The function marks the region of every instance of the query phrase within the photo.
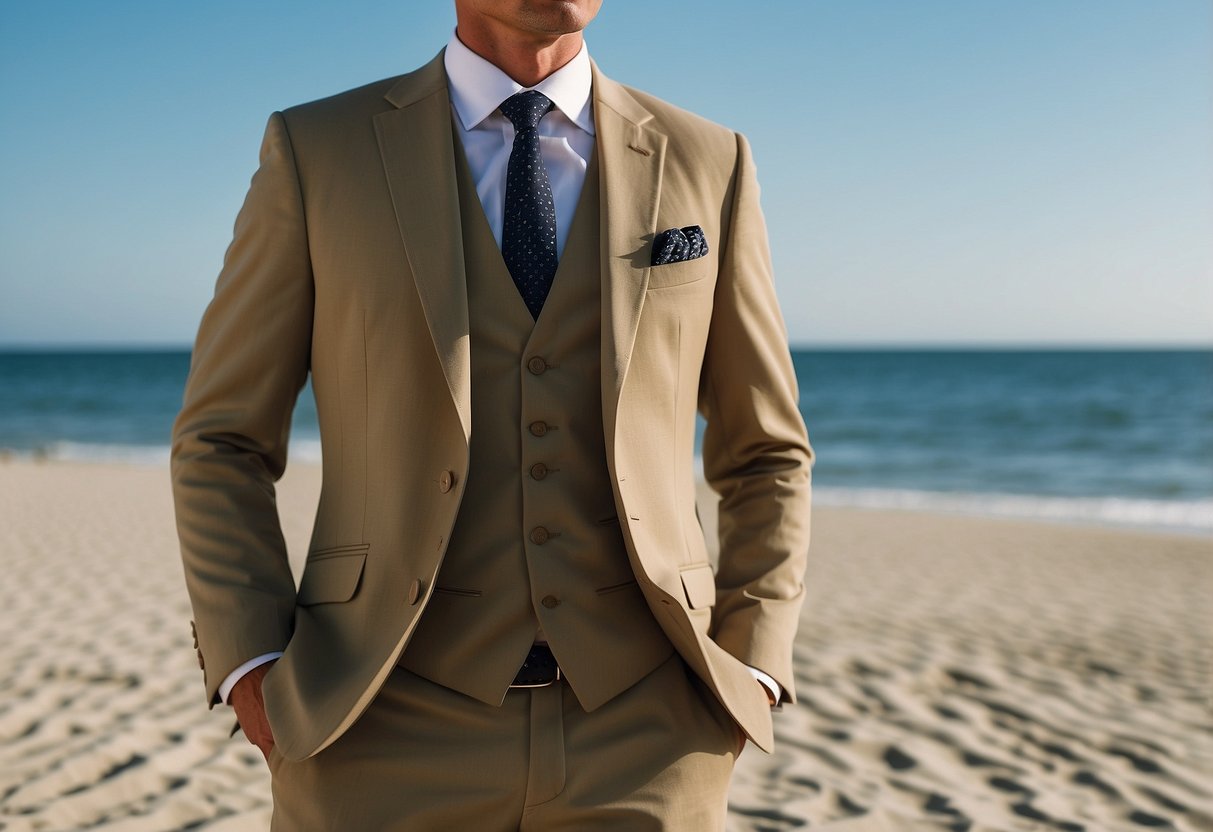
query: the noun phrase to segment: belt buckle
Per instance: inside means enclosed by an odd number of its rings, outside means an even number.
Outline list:
[[[551,686],[562,679],[562,675],[559,667],[556,667],[554,677],[546,681],[531,683],[513,683],[509,685],[509,689],[536,689]]]
[[[530,689],[547,687],[562,679],[561,671],[550,649],[546,643],[536,643],[531,649],[517,673],[513,682],[509,685],[509,689]],[[545,670],[551,673],[550,678],[545,678]],[[524,681],[519,681],[520,676]]]

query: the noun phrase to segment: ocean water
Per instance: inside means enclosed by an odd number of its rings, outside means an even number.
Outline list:
[[[815,452],[814,495],[815,504],[908,508],[1144,526],[1213,535],[1213,351],[1009,350],[794,350],[793,357],[800,389],[800,404]],[[190,358],[187,351],[0,352],[0,453],[20,457],[166,464],[172,422],[180,403]],[[320,460],[319,435],[310,390],[305,388],[295,412],[290,459]]]

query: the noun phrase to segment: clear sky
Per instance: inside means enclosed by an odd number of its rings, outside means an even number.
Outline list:
[[[591,54],[606,73],[745,133],[754,146],[784,312],[794,344],[1212,344],[1213,326],[1213,5],[1204,0],[752,0],[609,0],[586,34]],[[450,0],[208,2],[27,0],[0,4],[0,344],[189,344],[208,299],[271,111],[415,68],[441,49],[455,25]]]

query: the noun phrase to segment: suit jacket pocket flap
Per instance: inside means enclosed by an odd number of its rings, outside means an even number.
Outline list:
[[[703,564],[681,570],[680,574],[684,590],[689,604],[692,609],[700,609],[714,606],[716,591],[714,574],[710,564]]]
[[[328,555],[320,559],[310,560],[306,565],[297,596],[296,603],[301,606],[324,603],[344,602],[350,600],[357,590],[364,567],[367,552],[355,550],[348,553]]]

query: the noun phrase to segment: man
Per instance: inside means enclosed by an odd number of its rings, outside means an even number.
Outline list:
[[[197,339],[184,404],[174,427],[172,471],[179,531],[209,703],[230,701],[247,736],[265,752],[273,775],[274,829],[709,829],[723,827],[729,776],[746,737],[767,751],[772,743],[771,706],[794,699],[791,659],[808,544],[810,451],[772,275],[751,154],[743,137],[605,77],[589,59],[581,36],[601,0],[456,0],[457,34],[435,59],[417,71],[272,115],[255,175]],[[323,448],[323,487],[304,573],[296,591],[277,517],[273,484],[284,470],[292,404],[311,373]],[[693,448],[697,407],[706,417],[705,477],[719,495],[720,565],[714,574],[694,505]]]

